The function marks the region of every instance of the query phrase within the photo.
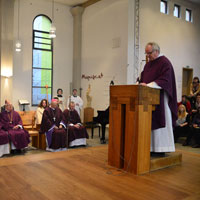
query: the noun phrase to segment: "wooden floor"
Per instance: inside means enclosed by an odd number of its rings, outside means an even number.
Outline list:
[[[183,161],[181,166],[177,166],[160,170],[141,176],[137,176],[117,170],[107,165],[107,151],[108,145],[103,146],[77,149],[64,152],[52,153],[46,153],[24,156],[20,156],[0,159],[0,200],[57,200],[77,200],[81,199],[86,200],[105,200],[109,199],[116,200],[173,200],[200,200],[200,154],[185,152],[181,151],[183,154]]]

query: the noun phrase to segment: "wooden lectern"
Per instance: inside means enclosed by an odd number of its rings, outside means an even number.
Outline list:
[[[159,89],[150,88],[146,86],[136,85],[118,85],[114,86],[110,86],[110,105],[109,128],[109,139],[108,160],[108,164],[115,167],[123,169],[126,171],[136,174],[142,174],[150,171],[150,153],[151,131],[152,111],[155,107],[155,105],[160,103],[160,93]]]

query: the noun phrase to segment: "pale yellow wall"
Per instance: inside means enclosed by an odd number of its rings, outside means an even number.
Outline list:
[[[19,108],[18,101],[20,99],[27,99],[31,104],[31,95],[32,73],[32,24],[33,20],[37,15],[42,14],[46,15],[51,18],[52,16],[52,2],[44,0],[36,0],[32,1],[28,0],[21,0],[20,11],[20,38],[22,42],[22,52],[18,53],[14,52],[13,90],[13,103],[17,111]],[[53,96],[55,96],[58,88],[62,88],[64,92],[64,96],[67,98],[70,92],[70,83],[72,80],[72,63],[73,41],[73,18],[70,12],[70,7],[62,4],[55,3],[54,10],[54,22],[57,30],[56,31],[57,37],[53,40],[54,47],[54,51],[53,62],[54,66],[53,71]],[[15,5],[15,27],[14,35],[16,39],[17,33],[17,2]],[[27,109],[35,109],[35,107],[28,106]]]
[[[114,78],[115,84],[126,84],[127,63],[128,25],[128,0],[103,0],[87,8],[86,9],[83,14],[82,34],[82,74],[87,75],[98,75],[103,74],[103,77],[100,79],[90,80],[82,79],[83,97],[86,107],[86,92],[89,84],[91,84],[92,108],[93,106],[95,110],[102,110],[106,109],[109,104],[109,87],[110,81]],[[119,46],[117,43],[120,42]]]

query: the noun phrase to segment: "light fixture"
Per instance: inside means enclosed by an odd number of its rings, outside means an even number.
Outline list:
[[[10,67],[6,66],[2,66],[1,75],[2,77],[9,78],[13,76],[12,71],[12,69]]]
[[[20,0],[18,0],[18,32],[17,39],[15,43],[15,51],[17,52],[21,52],[22,45],[20,40],[19,39],[19,27],[20,29],[19,25],[19,21],[20,11],[19,13],[20,9]]]
[[[50,38],[55,38],[56,36],[56,28],[53,22],[54,22],[54,0],[52,0],[52,22],[49,35]]]

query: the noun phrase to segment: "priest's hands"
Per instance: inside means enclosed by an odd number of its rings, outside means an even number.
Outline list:
[[[75,128],[79,128],[81,126],[79,124],[75,124],[74,126]]]
[[[140,85],[147,86],[147,84],[145,83],[140,83]]]
[[[59,129],[62,129],[64,127],[61,125],[59,125]]]
[[[19,126],[17,125],[13,127],[14,130],[19,129]]]
[[[61,125],[58,126],[60,127],[55,126],[54,129],[58,130],[56,129],[62,129],[64,127]]]

